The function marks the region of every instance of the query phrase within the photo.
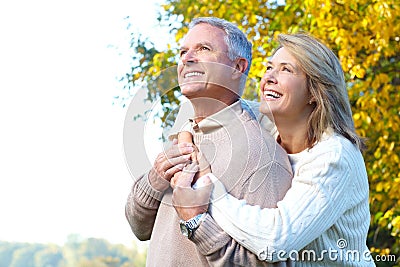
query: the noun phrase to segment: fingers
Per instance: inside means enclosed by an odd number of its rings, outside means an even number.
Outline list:
[[[158,165],[156,164],[154,168],[155,168],[155,171],[159,177],[168,181],[169,182],[174,175],[182,170],[186,164],[190,162],[190,157],[188,158],[182,158],[184,159],[178,161],[177,160],[178,164],[174,165],[163,163],[162,163]],[[183,162],[184,163],[179,163],[179,162]]]
[[[164,161],[167,165],[164,167],[169,168],[174,165],[179,164],[188,159],[191,158],[191,154],[193,153],[194,149],[193,145],[189,143],[184,143],[180,144],[177,144],[172,146],[171,148],[164,152],[159,154],[158,156],[158,160],[160,161]]]
[[[186,164],[178,164],[170,168],[164,173],[165,177],[168,177],[168,180],[172,180],[172,176],[173,178],[176,174],[181,172],[185,165]]]
[[[198,162],[198,155],[197,151],[198,151],[196,147],[194,147],[195,151],[191,154],[191,157],[192,161]]]
[[[173,158],[182,155],[191,154],[194,150],[194,145],[190,143],[182,143],[178,144],[173,144],[169,149],[164,152],[163,152],[159,154],[163,154],[168,158]]]
[[[193,143],[193,136],[191,132],[187,131],[181,131],[180,133],[179,131],[178,138],[178,143]]]
[[[173,144],[171,148],[166,151],[159,154],[156,159],[153,165],[153,169],[157,174],[161,178],[169,181],[175,173],[183,169],[184,165],[185,165],[191,162],[191,153],[194,151],[193,144],[183,143],[181,144]],[[175,139],[172,143],[176,143]]]
[[[206,174],[211,172],[211,167],[205,156],[199,151],[196,154],[196,158],[199,164],[199,175],[200,177],[205,175]]]
[[[211,179],[207,176],[201,176],[192,187],[194,189],[198,189],[205,186],[211,185],[212,183]]]
[[[178,139],[174,139],[171,148],[159,154],[156,159],[153,165],[153,172],[160,178],[169,182],[172,182],[171,186],[173,187],[177,186],[186,187],[190,187],[193,182],[199,177],[207,173],[211,172],[210,165],[200,151],[193,144],[188,142],[178,143]],[[200,169],[200,173],[196,174]],[[188,166],[184,169],[184,168],[187,164]],[[183,173],[180,172],[185,169]]]
[[[199,169],[198,163],[196,162],[191,162],[191,163],[187,165],[184,167],[182,172],[188,174],[194,175]]]
[[[190,188],[194,177],[197,172],[198,172],[199,168],[197,162],[193,162],[185,166],[181,172],[175,174],[171,180],[171,187],[174,188],[177,186]]]

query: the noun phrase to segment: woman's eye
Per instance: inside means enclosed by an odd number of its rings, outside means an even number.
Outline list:
[[[180,58],[181,57],[185,55],[187,51],[182,51],[184,50],[180,51],[179,56],[180,54]]]
[[[268,70],[266,71],[272,70],[272,66],[267,66],[266,70]]]
[[[285,67],[283,67],[282,70],[286,72],[292,72],[289,68]]]

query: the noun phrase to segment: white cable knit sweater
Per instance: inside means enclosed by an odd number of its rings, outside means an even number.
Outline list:
[[[296,259],[295,266],[375,266],[366,244],[366,239],[370,221],[369,204],[368,199],[369,189],[366,171],[362,155],[358,149],[346,139],[339,135],[331,133],[325,133],[322,140],[311,149],[289,155],[294,175],[292,185],[283,200],[278,202],[277,208],[261,208],[257,206],[246,205],[245,200],[239,200],[228,194],[221,183],[215,181],[211,214],[223,230],[245,247],[257,255],[261,259],[272,262],[287,258]]]

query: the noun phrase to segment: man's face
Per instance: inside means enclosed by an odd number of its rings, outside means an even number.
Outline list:
[[[180,51],[180,62],[178,66],[178,79],[182,94],[189,98],[203,97],[220,98],[218,96],[227,92],[222,88],[229,88],[229,85],[232,81],[232,75],[234,62],[228,58],[228,48],[224,40],[225,32],[218,28],[205,23],[201,23],[192,28],[188,33],[184,39]]]

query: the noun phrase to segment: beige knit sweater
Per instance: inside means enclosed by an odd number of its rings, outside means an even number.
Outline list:
[[[256,121],[243,109],[239,101],[206,119],[193,127],[195,143],[210,162],[213,173],[220,179],[228,191],[237,198],[244,199],[250,204],[257,204],[263,207],[276,207],[276,203],[283,198],[290,186],[292,176],[291,167],[286,154],[270,135],[260,128]],[[256,255],[247,250],[223,231],[209,214],[196,231],[190,241],[184,237],[179,231],[179,219],[171,203],[172,191],[170,187],[164,192],[155,191],[149,183],[147,173],[135,181],[126,205],[126,216],[135,235],[141,240],[151,239],[147,259],[147,266],[269,266],[270,264],[258,260]],[[289,266],[290,262],[274,263],[274,266]]]

